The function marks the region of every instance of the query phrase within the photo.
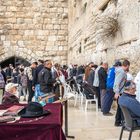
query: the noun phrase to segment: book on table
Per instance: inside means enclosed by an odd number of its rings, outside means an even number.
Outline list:
[[[23,106],[14,105],[12,106],[5,110],[8,110],[2,114],[4,115],[2,116],[17,116],[20,111],[25,107]]]
[[[47,93],[43,94],[38,97],[39,101],[48,99],[54,97],[56,95],[53,93]]]
[[[15,119],[15,117],[11,116],[0,116],[0,123],[8,122],[16,120]]]

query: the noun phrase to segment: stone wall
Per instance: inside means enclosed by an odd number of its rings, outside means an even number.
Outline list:
[[[93,5],[92,0],[83,0],[85,1],[77,0],[73,0],[69,1],[69,39],[68,59],[68,63],[73,63],[82,64],[91,61],[92,55],[96,48],[95,39],[95,28],[94,24],[95,18],[93,15]],[[81,60],[82,58],[82,62]]]
[[[68,33],[68,5],[67,0],[1,0],[0,3],[0,45],[1,49],[0,54],[0,61],[2,61],[12,56],[22,57],[23,58],[29,60],[27,61],[32,61],[40,58],[41,59],[52,59],[56,62],[66,63],[67,59]]]
[[[140,58],[139,60],[140,52],[140,2],[137,0],[101,0],[82,0],[81,3],[82,6],[79,10],[85,8],[83,13],[82,11],[77,17],[77,12],[78,10],[75,10],[75,13],[70,11],[69,12],[69,17],[73,16],[69,22],[69,46],[68,51],[69,49],[68,62],[70,63],[75,62],[73,63],[78,63],[82,64],[86,63],[90,61],[93,61],[98,64],[102,61],[108,61],[110,65],[112,65],[115,59],[125,59],[125,58],[129,59],[132,65],[131,64],[131,69],[134,73],[138,71],[140,66]],[[110,36],[100,40],[99,39],[97,32],[97,18],[102,16],[108,17],[112,17],[116,19],[118,23],[119,27],[117,32],[116,32],[114,36]],[[73,6],[72,2],[69,3],[69,7],[73,7],[73,9],[76,9],[76,5],[78,4],[78,0],[72,0],[74,4]],[[78,48],[82,48],[81,52]],[[85,6],[85,2],[86,4],[86,9]]]

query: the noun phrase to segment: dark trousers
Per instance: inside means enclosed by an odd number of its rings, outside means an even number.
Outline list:
[[[103,105],[102,109],[103,113],[109,113],[113,102],[114,96],[114,94],[113,89],[107,89],[103,100]]]
[[[100,97],[101,99],[100,95],[100,91],[99,87],[94,87],[96,91],[98,98],[98,108],[101,108],[101,102]]]
[[[29,95],[28,98],[28,102],[31,102],[34,95],[34,91],[32,89],[32,81],[28,81],[28,83],[27,87]]]
[[[101,102],[101,111],[103,112],[104,99],[106,93],[106,89],[100,89],[100,96],[101,100],[100,98]]]
[[[117,110],[115,118],[115,123],[122,123],[124,119],[124,117],[120,107],[118,103],[118,99],[117,101],[117,105],[118,104]]]

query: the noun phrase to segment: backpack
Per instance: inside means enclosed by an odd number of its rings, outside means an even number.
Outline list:
[[[4,88],[5,84],[4,78],[2,74],[0,72],[0,88]]]
[[[107,88],[112,89],[113,89],[115,78],[115,67],[113,67],[109,69],[107,79],[107,86],[106,84]]]
[[[27,87],[27,76],[25,75],[21,75],[20,82],[23,87]]]

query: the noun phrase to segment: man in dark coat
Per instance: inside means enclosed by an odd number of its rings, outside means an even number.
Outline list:
[[[51,93],[53,89],[53,85],[55,81],[52,77],[52,73],[51,70],[52,66],[52,62],[50,60],[46,60],[44,63],[44,68],[40,71],[38,75],[38,79],[40,86],[41,93],[42,91],[44,94],[47,93]]]
[[[106,91],[106,85],[107,79],[107,75],[108,63],[103,63],[100,68],[98,72],[99,80],[99,85],[101,97],[101,112],[103,108],[103,102]]]
[[[39,59],[38,61],[38,65],[36,69],[35,70],[33,77],[33,86],[35,87],[38,83],[38,75],[40,71],[44,68],[44,61]]]

